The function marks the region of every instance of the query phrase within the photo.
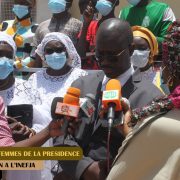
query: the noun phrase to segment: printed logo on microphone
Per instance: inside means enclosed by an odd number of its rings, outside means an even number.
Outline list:
[[[117,90],[112,90],[108,91],[104,91],[103,94],[103,100],[115,99],[119,98],[119,91]]]
[[[80,107],[78,106],[76,106],[72,105],[59,102],[58,101],[56,108],[55,113],[58,114],[69,116],[76,117],[78,117],[78,115]]]

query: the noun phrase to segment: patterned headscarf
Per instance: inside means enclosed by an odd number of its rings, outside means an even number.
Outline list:
[[[149,117],[158,113],[165,112],[165,113],[175,108],[180,109],[180,85],[175,88],[175,90],[169,96],[167,95],[157,98],[156,98],[149,104],[148,105],[141,108],[134,109],[132,112],[132,118],[129,124],[128,124],[130,127],[135,126],[138,121],[141,121],[148,117]]]
[[[13,54],[15,57],[16,52],[16,48],[17,50],[16,45],[12,37],[4,32],[0,32],[0,42],[4,41],[5,42],[11,46],[13,50]]]
[[[134,38],[135,37],[140,37],[145,39],[148,43],[150,47],[150,52],[149,63],[152,64],[154,59],[154,56],[157,55],[158,55],[158,43],[156,38],[152,32],[146,28],[145,28],[141,26],[133,26],[132,29]]]
[[[168,69],[172,77],[179,78],[180,80],[180,20],[178,20],[174,22],[173,23],[170,27],[169,26],[168,33],[165,38],[165,40],[162,45],[163,49],[163,63]]]
[[[39,44],[36,50],[36,53],[40,56],[43,61],[44,59],[44,53],[45,47],[49,42],[54,40],[57,41],[61,42],[65,47],[67,51],[69,58],[69,65],[71,65],[73,67],[81,68],[81,61],[80,57],[77,52],[72,42],[68,36],[62,33],[56,32],[51,32],[53,33],[49,33],[45,36],[40,45]]]

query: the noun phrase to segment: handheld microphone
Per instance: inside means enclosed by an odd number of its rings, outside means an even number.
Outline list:
[[[112,80],[109,80],[106,86],[106,90],[104,92],[103,90],[102,103],[104,108],[108,110],[107,116],[108,122],[108,129],[110,132],[113,124],[113,121],[115,117],[115,111],[121,111],[122,109],[120,100],[121,96],[121,85],[119,81],[115,79],[110,79]],[[123,122],[120,123],[123,124]]]
[[[83,119],[83,120],[80,125],[78,129],[75,134],[76,139],[80,142],[81,141],[86,137],[88,132],[89,126],[90,122],[91,123],[94,111],[95,111],[95,96],[92,94],[87,94],[85,97],[80,99],[80,108],[79,117]],[[82,117],[87,117],[85,118]]]
[[[61,97],[55,97],[52,102],[51,107],[51,114],[52,120],[53,120],[64,119],[64,115],[58,114],[55,113],[57,104],[59,102],[63,102],[63,98]],[[63,133],[64,131],[65,133],[68,126],[68,121],[64,120],[63,120],[62,125],[61,131],[62,129]]]
[[[55,113],[58,114],[66,116],[75,117],[75,118],[78,117],[79,112],[80,108],[79,101],[80,93],[80,89],[75,88],[71,87],[70,87],[65,95],[63,99],[63,103],[59,102],[57,102],[57,107],[56,105]]]
[[[86,116],[90,118],[90,116],[91,118],[95,110],[95,96],[92,94],[88,94],[84,97],[86,98],[81,98],[80,100],[80,104],[81,112],[83,112]]]
[[[65,98],[58,97],[54,98],[52,103],[51,110],[51,115],[53,119],[64,119],[64,123],[62,127],[62,129],[65,133],[64,138],[66,138],[67,134],[67,130],[69,121],[74,119],[74,118],[78,117],[79,112],[80,108],[79,103],[80,91],[81,90],[76,88],[70,87],[67,91],[67,92],[64,97]]]

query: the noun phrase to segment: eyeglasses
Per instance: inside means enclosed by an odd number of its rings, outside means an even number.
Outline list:
[[[54,49],[48,48],[45,49],[45,54],[53,54],[54,52],[59,53],[66,52],[66,51],[65,47],[60,47],[56,48],[52,48]]]
[[[98,54],[96,51],[95,58],[96,56],[96,61],[99,62],[103,61],[104,57],[108,58],[106,59],[111,59],[112,61],[115,60],[126,51],[124,50],[127,50],[127,48],[123,50],[119,53],[115,55],[106,55]]]

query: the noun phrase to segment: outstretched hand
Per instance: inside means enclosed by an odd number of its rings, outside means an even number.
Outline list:
[[[90,24],[90,23],[92,20],[93,19],[95,10],[94,10],[92,1],[90,0],[83,14],[84,22],[84,23],[89,24]]]

